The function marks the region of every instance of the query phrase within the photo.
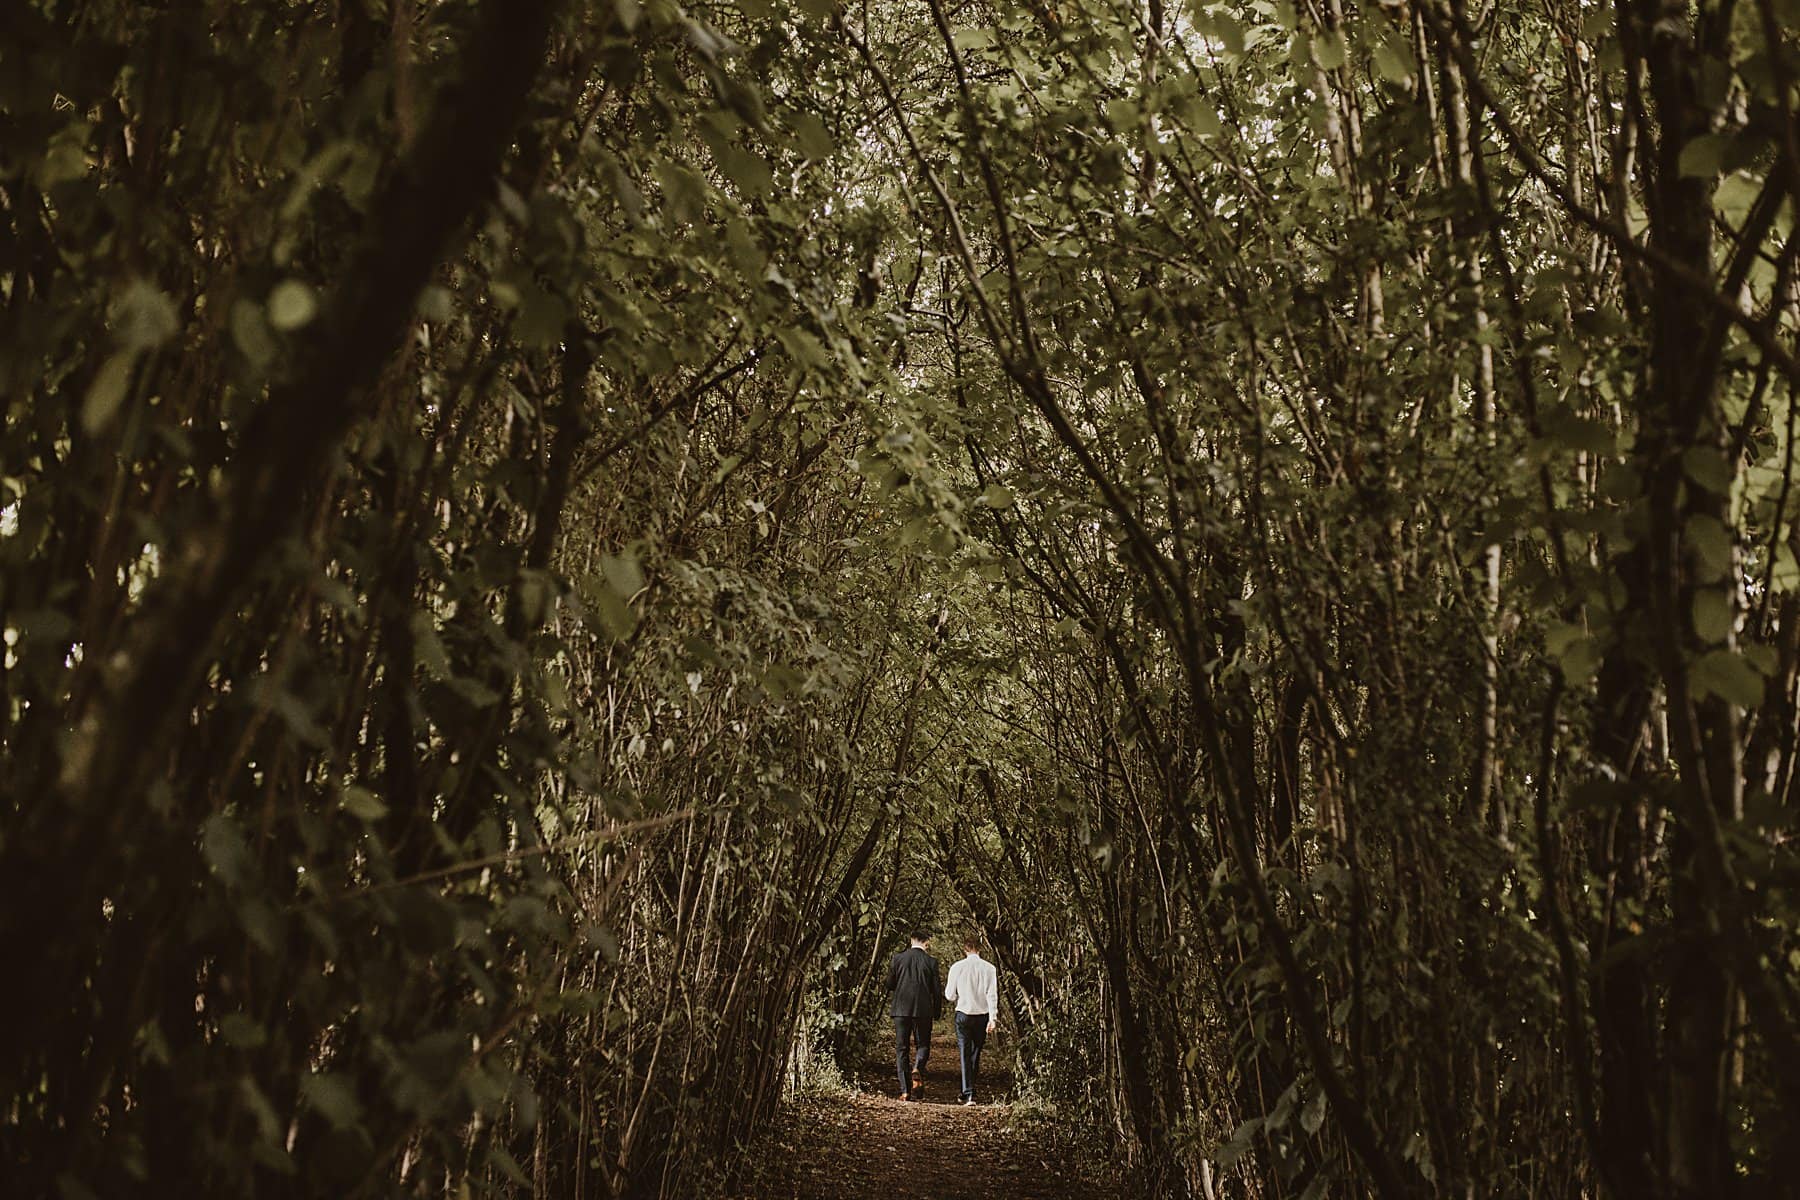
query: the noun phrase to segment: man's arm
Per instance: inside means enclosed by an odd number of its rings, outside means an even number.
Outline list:
[[[989,1015],[988,1030],[993,1031],[997,1022],[999,1003],[997,968],[990,967],[987,980],[986,1009]]]
[[[885,984],[886,990],[892,991],[896,988],[898,981],[898,969],[901,955],[896,954],[890,958],[890,964],[886,975]]]
[[[953,1003],[958,1000],[959,972],[959,964],[953,964],[949,970],[946,984],[943,993],[945,998]]]

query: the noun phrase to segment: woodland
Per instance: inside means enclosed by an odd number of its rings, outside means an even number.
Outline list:
[[[1800,1169],[1800,519],[1794,456],[1800,375],[1800,0],[8,0],[0,9],[0,965],[0,1191],[9,1196],[672,1198],[730,1189],[797,1087],[859,1061],[887,1024],[879,971],[913,925],[977,933],[1000,970],[1022,1081],[1139,1196],[1266,1199],[1530,1197],[1702,1200],[1795,1196]]]

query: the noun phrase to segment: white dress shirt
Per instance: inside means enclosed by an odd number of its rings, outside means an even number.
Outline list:
[[[988,1015],[991,1021],[997,1019],[999,1004],[996,967],[972,951],[963,959],[953,964],[949,969],[944,996],[954,1003],[957,1012],[972,1015]]]

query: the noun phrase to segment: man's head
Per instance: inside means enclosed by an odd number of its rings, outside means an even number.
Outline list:
[[[911,941],[913,946],[923,948],[929,943],[931,936],[929,930],[918,929],[911,933]]]
[[[962,946],[966,953],[971,955],[978,954],[980,949],[980,944],[975,934],[971,932],[965,935],[962,941]]]

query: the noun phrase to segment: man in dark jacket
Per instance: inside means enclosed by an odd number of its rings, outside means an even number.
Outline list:
[[[930,934],[920,930],[912,935],[910,947],[891,958],[885,985],[893,994],[890,1010],[895,1034],[896,1062],[902,1100],[917,1100],[923,1097],[924,1070],[929,1056],[932,1023],[940,1010],[942,996],[938,962],[926,950]],[[909,1077],[909,1041],[913,1050]]]

